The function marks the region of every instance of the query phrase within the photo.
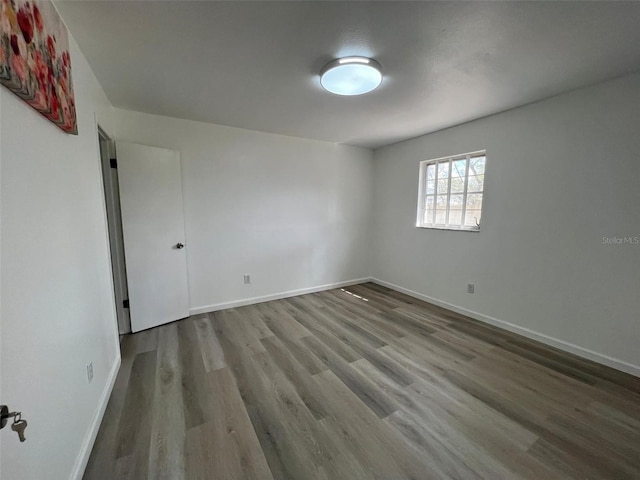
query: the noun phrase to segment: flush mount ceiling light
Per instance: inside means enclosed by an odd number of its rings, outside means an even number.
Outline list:
[[[333,61],[329,63],[322,69],[320,77],[320,83],[324,89],[334,94],[350,96],[365,94],[377,88],[382,82],[381,66],[374,60],[364,57],[344,57]]]

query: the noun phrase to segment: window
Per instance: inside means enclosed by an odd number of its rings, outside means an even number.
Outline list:
[[[420,163],[420,175],[417,222],[416,227],[474,231],[479,231],[482,212],[486,158],[486,151],[458,155],[432,160],[427,160]]]

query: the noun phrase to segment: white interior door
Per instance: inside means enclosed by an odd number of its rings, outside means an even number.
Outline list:
[[[183,206],[180,158],[179,153],[171,150],[128,143],[117,143],[117,156],[125,256],[129,294],[131,325],[133,333],[189,316],[189,310]]]

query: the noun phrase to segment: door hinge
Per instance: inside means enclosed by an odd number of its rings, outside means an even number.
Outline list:
[[[123,300],[123,307],[129,309],[127,308],[131,308],[130,307],[129,299],[125,299],[127,300]]]
[[[117,169],[117,159],[115,158],[111,158],[110,161],[110,167],[116,169]]]

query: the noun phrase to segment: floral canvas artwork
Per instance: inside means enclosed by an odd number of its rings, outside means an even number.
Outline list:
[[[49,0],[0,0],[1,4],[0,35],[0,82],[67,133],[77,134],[77,122],[72,81],[67,29]]]

